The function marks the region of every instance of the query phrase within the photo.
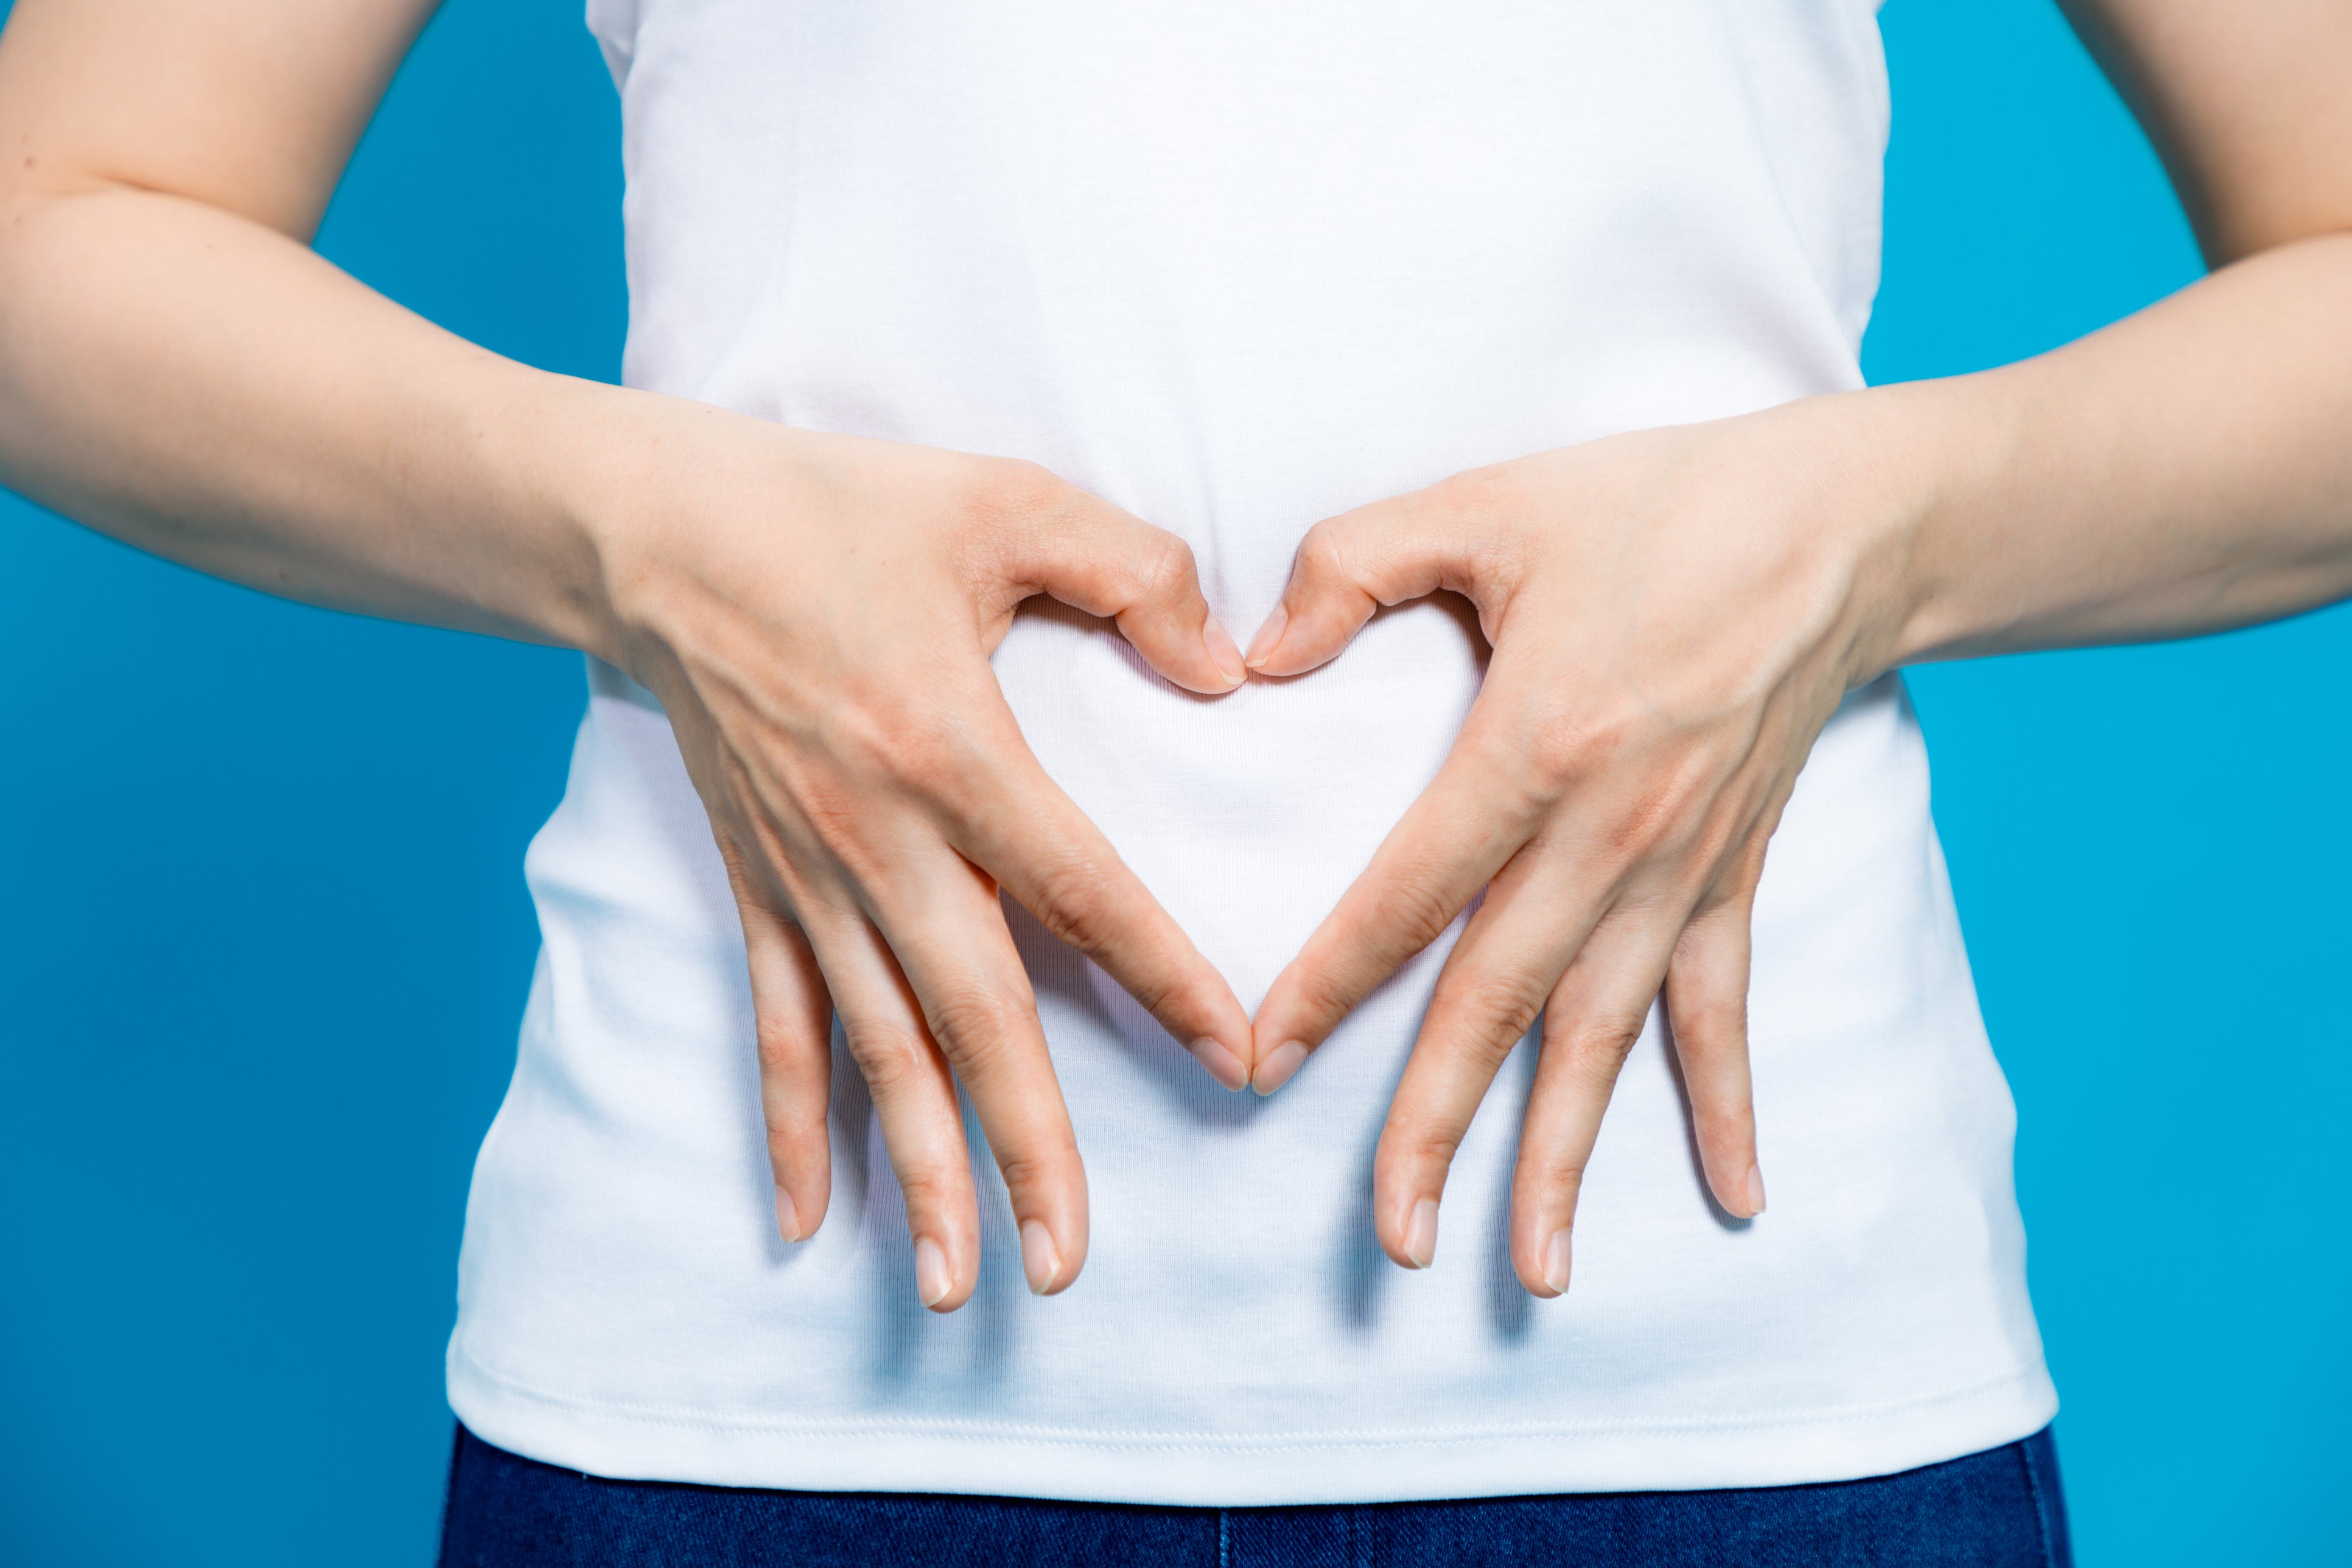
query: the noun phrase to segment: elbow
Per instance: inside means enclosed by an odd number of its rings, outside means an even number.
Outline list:
[[[2190,211],[2192,227],[2208,270],[2217,271],[2233,264],[2284,247],[2319,242],[2352,242],[2352,203],[2344,210],[2217,214]]]

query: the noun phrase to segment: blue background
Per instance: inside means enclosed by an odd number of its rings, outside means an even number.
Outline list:
[[[583,689],[574,656],[334,616],[212,584],[0,498],[0,1562],[32,1565],[415,1564],[431,1560],[449,1429],[439,1370],[470,1158],[503,1089],[536,938],[519,858],[557,795]],[[2065,1406],[2059,1431],[2085,1565],[2342,1563],[2352,1541],[2345,1250],[2337,1236],[2352,1038],[2341,1005],[2352,838],[2344,813],[2352,611],[2258,631],[2171,647],[2026,658],[1915,672],[1937,765],[1937,801],[1990,1027],[2021,1108],[2019,1168],[2037,1302]],[[1895,85],[1885,292],[1865,356],[1874,381],[1965,371],[2053,346],[2190,280],[2199,262],[2154,158],[2053,10],[2023,0],[1895,0],[1884,16]],[[452,0],[397,81],[324,226],[323,251],[363,279],[456,331],[543,367],[612,377],[624,329],[615,103],[573,0]]]

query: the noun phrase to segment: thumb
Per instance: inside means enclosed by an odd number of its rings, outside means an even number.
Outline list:
[[[1020,545],[1015,572],[1045,594],[1087,613],[1116,620],[1120,631],[1151,668],[1179,686],[1199,692],[1221,695],[1241,685],[1248,675],[1233,637],[1213,617],[1203,596],[1192,552],[1183,540],[1084,491],[1072,489]]]
[[[1316,523],[1301,541],[1283,597],[1254,638],[1244,660],[1249,669],[1274,678],[1304,673],[1337,657],[1380,607],[1418,599],[1444,588],[1458,591],[1477,601],[1482,552],[1463,517],[1424,491],[1374,503]]]

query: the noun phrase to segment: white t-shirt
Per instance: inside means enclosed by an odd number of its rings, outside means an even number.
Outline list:
[[[2052,1415],[2011,1182],[2011,1104],[1983,1034],[1934,831],[1921,737],[1897,679],[1853,694],[1821,738],[1776,839],[1756,912],[1752,1051],[1770,1213],[1731,1223],[1708,1203],[1655,1020],[1624,1071],[1580,1200],[1575,1289],[1549,1303],[1523,1293],[1504,1251],[1507,1183],[1534,1044],[1507,1064],[1454,1165],[1436,1267],[1409,1275],[1377,1252],[1369,1213],[1370,1155],[1450,935],[1367,1002],[1279,1095],[1227,1094],[1100,973],[1013,915],[1091,1179],[1094,1242],[1084,1278],[1056,1300],[1026,1293],[1001,1183],[980,1152],[985,1258],[971,1304],[943,1319],[919,1306],[900,1201],[855,1068],[836,1061],[834,1209],[817,1238],[792,1248],[774,1235],[740,936],[706,821],[656,705],[599,670],[564,800],[527,859],[545,938],[511,1090],[481,1152],[467,1217],[449,1394],[470,1427],[525,1455],[604,1475],[799,1489],[916,1489],[1225,1505],[1768,1484],[1881,1474],[2019,1438]],[[1859,384],[1855,350],[1875,287],[1885,86],[1873,9],[1847,0],[592,0],[625,104],[631,382],[796,425],[1031,458],[1191,542],[1215,613],[1245,637],[1278,598],[1297,538],[1318,518],[1479,465],[1633,427],[1711,417]],[[1021,616],[994,666],[1042,761],[1253,1007],[1438,765],[1478,684],[1475,633],[1428,603],[1381,615],[1325,670],[1208,701],[1161,683],[1103,626],[1053,609]]]

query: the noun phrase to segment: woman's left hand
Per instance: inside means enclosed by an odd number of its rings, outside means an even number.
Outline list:
[[[1450,589],[1473,602],[1494,652],[1482,689],[1444,767],[1270,991],[1255,1021],[1255,1088],[1277,1089],[1362,997],[1486,892],[1444,968],[1377,1150],[1374,1202],[1381,1245],[1402,1266],[1429,1265],[1447,1167],[1494,1074],[1541,1012],[1545,1037],[1514,1175],[1509,1251],[1525,1288],[1548,1298],[1567,1289],[1577,1191],[1617,1074],[1663,987],[1709,1186],[1725,1210],[1745,1217],[1763,1209],[1745,1036],[1750,913],[1768,841],[1814,740],[1848,690],[1882,673],[1893,641],[1913,505],[1891,479],[1876,393],[1822,396],[1717,423],[1639,431],[1481,468],[1318,522],[1302,542],[1286,595],[1246,655],[1260,674],[1291,676],[1334,658],[1377,608]]]

